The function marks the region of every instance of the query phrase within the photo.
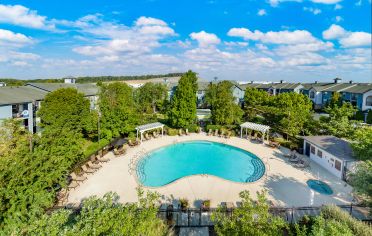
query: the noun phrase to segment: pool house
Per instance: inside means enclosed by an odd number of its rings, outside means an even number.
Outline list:
[[[342,139],[332,136],[304,136],[304,154],[312,160],[340,179],[344,180],[346,179],[347,171],[351,169],[356,162],[356,161],[353,157],[352,149],[351,148],[350,143]]]

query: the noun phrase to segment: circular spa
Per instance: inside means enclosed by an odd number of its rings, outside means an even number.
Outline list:
[[[311,179],[312,180],[308,180],[307,183],[308,187],[319,193],[327,195],[332,195],[333,193],[333,191],[330,186],[322,181]]]
[[[186,176],[199,175],[210,175],[222,178],[230,181],[243,183],[254,182],[260,179],[265,172],[265,166],[261,159],[249,152],[232,146],[220,143],[205,141],[193,141],[191,142],[184,142],[171,145],[160,148],[149,153],[140,159],[137,163],[136,169],[138,180],[142,185],[149,187],[161,187]]]

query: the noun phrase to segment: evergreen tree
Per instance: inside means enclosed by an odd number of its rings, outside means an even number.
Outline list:
[[[150,113],[156,113],[157,109],[162,110],[162,106],[164,105],[167,98],[167,89],[165,85],[160,83],[154,83],[148,82],[150,83],[146,83],[142,86],[136,90],[136,101],[143,112]]]
[[[192,72],[193,71],[189,71],[183,75],[179,81],[178,85],[176,89],[175,93],[172,98],[170,108],[168,114],[169,121],[172,126],[180,128],[182,127],[186,127],[194,123],[196,119],[196,109],[197,99],[196,95],[197,89],[197,78],[196,73]]]

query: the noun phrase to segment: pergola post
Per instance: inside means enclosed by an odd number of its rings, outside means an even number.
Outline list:
[[[241,125],[241,139],[242,137],[243,127]]]
[[[162,126],[162,138],[164,134],[164,126]]]

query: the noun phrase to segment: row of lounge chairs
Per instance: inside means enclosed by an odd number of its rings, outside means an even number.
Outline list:
[[[182,129],[179,129],[179,133],[178,131],[179,136],[190,135],[189,131],[187,130],[189,129],[185,129],[185,133]]]
[[[118,147],[115,147],[113,150],[113,152],[115,156],[119,156],[125,154],[127,150],[129,145],[127,144],[125,144]]]
[[[211,129],[210,128],[207,134],[207,136],[215,136],[219,137],[230,138],[232,136],[232,132],[229,130],[226,131],[224,130],[219,131],[218,129],[214,130],[214,131]]]
[[[103,166],[99,163],[104,163],[109,161],[111,159],[103,157],[102,157],[99,155],[95,156],[92,156],[90,161],[89,161],[81,166],[81,173],[79,176],[77,173],[73,172],[70,174],[70,184],[68,185],[68,189],[74,189],[79,186],[79,183],[83,182],[88,179],[87,178],[84,174],[92,174],[102,167]]]

